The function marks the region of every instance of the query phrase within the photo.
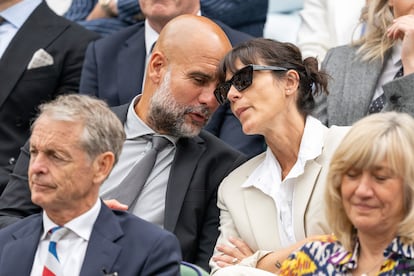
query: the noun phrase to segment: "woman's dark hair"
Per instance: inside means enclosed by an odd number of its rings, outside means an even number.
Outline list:
[[[317,59],[313,57],[309,57],[302,61],[302,55],[298,47],[291,43],[285,43],[270,39],[261,38],[257,38],[245,42],[235,47],[224,57],[219,66],[219,81],[224,83],[226,76],[226,72],[228,71],[234,74],[237,70],[235,65],[236,61],[240,61],[243,65],[253,64],[277,66],[295,70],[299,75],[299,92],[297,105],[299,110],[304,114],[309,114],[313,110],[315,105],[314,96],[323,93],[328,94],[327,86],[328,80],[328,75],[318,69],[318,63]],[[278,77],[283,77],[287,71],[272,71]]]

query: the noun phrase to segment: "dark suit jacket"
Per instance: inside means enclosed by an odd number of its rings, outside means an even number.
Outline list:
[[[41,3],[32,13],[10,43],[0,60],[0,186],[0,195],[8,181],[9,175],[20,152],[20,148],[30,136],[30,122],[35,114],[38,105],[53,98],[59,94],[78,91],[81,69],[87,44],[99,36],[75,24],[54,14],[45,3]],[[34,53],[41,47],[54,58],[54,64],[30,70],[26,69]]]
[[[168,182],[166,195],[164,228],[174,233],[180,242],[184,260],[198,265],[209,270],[208,261],[212,254],[218,234],[219,218],[219,211],[217,205],[217,192],[218,186],[224,178],[231,171],[246,160],[244,155],[232,149],[223,142],[206,131],[202,131],[199,136],[192,138],[182,138],[178,140],[176,154],[174,158]],[[40,211],[40,208],[32,203],[27,180],[27,172],[29,160],[28,142],[22,150],[9,183],[0,199],[0,226],[11,224],[20,218]],[[113,108],[114,112],[118,115],[122,122],[126,121],[128,104]]]
[[[110,106],[115,106],[127,103],[138,94],[140,94],[145,70],[145,60],[146,56],[145,45],[145,25],[143,21],[132,26],[99,40],[90,43],[87,49],[80,82],[80,93],[95,95],[96,97],[106,100]],[[227,143],[249,156],[253,156],[264,151],[264,140],[262,136],[254,135],[245,135],[242,131],[241,125],[237,118],[233,115],[228,105],[220,106],[213,116],[207,128],[212,133]],[[252,38],[251,36],[234,30],[220,22],[216,22],[221,26],[231,41],[232,45],[236,45]]]
[[[178,241],[174,235],[156,226],[126,212],[111,210],[103,203],[100,212],[92,231],[81,270],[79,276],[104,275],[104,270],[107,274],[116,272],[120,275],[158,275],[171,276],[180,275],[179,268],[181,257]],[[43,228],[41,212],[26,218],[6,228],[0,230],[0,275],[30,275],[34,258]]]

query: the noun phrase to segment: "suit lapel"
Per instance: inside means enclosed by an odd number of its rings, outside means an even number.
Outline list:
[[[145,30],[143,22],[142,24],[138,25],[139,28],[135,34],[125,42],[119,54],[118,62],[117,81],[118,92],[119,98],[119,102],[128,102],[135,96],[141,93],[141,90],[144,76],[146,55],[145,46]],[[123,77],[126,75],[131,76],[127,78]]]
[[[245,207],[252,232],[256,240],[254,241],[258,248],[278,248],[281,243],[280,240],[279,230],[277,224],[277,212],[275,204],[272,198],[266,195],[261,191],[253,187],[243,188],[244,201],[246,206]],[[267,240],[268,244],[264,245],[259,242],[263,240],[263,237],[273,237],[268,239]]]
[[[199,160],[206,149],[203,140],[199,137],[192,138],[181,138],[177,144],[177,149],[171,169],[167,187],[165,209],[164,228],[174,233],[175,226],[176,226],[180,211],[182,207],[186,193],[189,187],[195,170]]]
[[[321,165],[314,160],[308,160],[305,166],[304,172],[305,173],[298,177],[293,197],[293,214],[292,212],[295,236],[298,241],[306,237],[305,232],[305,213],[307,209],[308,204],[314,189],[318,177],[321,170]]]
[[[43,1],[33,12],[9,44],[0,61],[0,76],[2,76],[2,81],[0,81],[0,107],[4,102],[5,100],[11,92],[27,67],[33,55],[38,49],[42,48],[46,49],[51,42],[68,26],[68,23],[62,24],[62,22],[54,20],[57,16],[50,10]],[[48,18],[47,23],[42,19]]]
[[[112,271],[114,264],[123,248],[114,242],[124,235],[123,231],[117,219],[110,209],[102,202],[101,210],[93,228],[86,252],[84,261],[81,269],[80,276],[98,275],[106,273],[111,273],[116,271]]]
[[[3,250],[3,254],[0,258],[3,261],[0,265],[0,275],[30,275],[35,255],[38,245],[41,233],[43,229],[41,215],[40,213],[29,223],[25,225],[14,233],[13,237],[15,240],[7,244]],[[8,265],[15,263],[19,261],[19,265]]]

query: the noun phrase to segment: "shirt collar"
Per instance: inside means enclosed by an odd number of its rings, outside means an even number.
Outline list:
[[[137,104],[141,97],[141,95],[139,95],[134,98],[129,106],[127,115],[127,119],[125,123],[125,127],[126,139],[128,140],[132,140],[138,137],[140,137],[146,135],[152,135],[156,132],[153,130],[142,121],[136,113],[135,110],[135,105]]]
[[[304,131],[301,142],[297,161],[287,178],[293,178],[298,176],[304,172],[306,161],[316,159],[322,152],[324,140],[325,126],[320,121],[309,115],[306,118]],[[281,171],[279,164],[269,147],[266,150],[265,159],[252,173],[247,180],[247,181],[242,184],[242,187],[252,187],[250,186],[263,187],[270,184],[273,188],[275,183],[281,183],[281,177],[280,175]],[[265,190],[271,189],[271,187],[266,187]]]
[[[93,206],[93,207],[86,212],[79,216],[73,219],[63,226],[69,229],[78,236],[82,238],[87,241],[89,240],[94,224],[99,214],[101,206],[101,202],[99,198]],[[47,232],[52,228],[58,226],[47,216],[46,212],[43,212],[43,223],[44,231],[41,237],[43,241],[47,236]]]
[[[150,54],[154,43],[157,41],[159,34],[152,28],[148,22],[148,20],[145,20],[145,38],[146,56],[147,56]]]
[[[401,40],[397,40],[392,48],[391,58],[393,63],[393,65],[395,65],[399,67],[402,66],[401,58],[402,48],[402,42]]]
[[[41,0],[23,0],[23,1],[17,3],[17,4],[13,5],[5,10],[0,12],[0,15],[16,28],[20,28],[25,22],[28,18],[41,2]]]

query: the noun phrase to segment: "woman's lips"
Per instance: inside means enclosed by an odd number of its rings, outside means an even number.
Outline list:
[[[240,117],[244,111],[245,111],[249,108],[245,107],[240,107],[242,108],[237,108],[235,112],[236,117],[239,118],[240,118]]]

